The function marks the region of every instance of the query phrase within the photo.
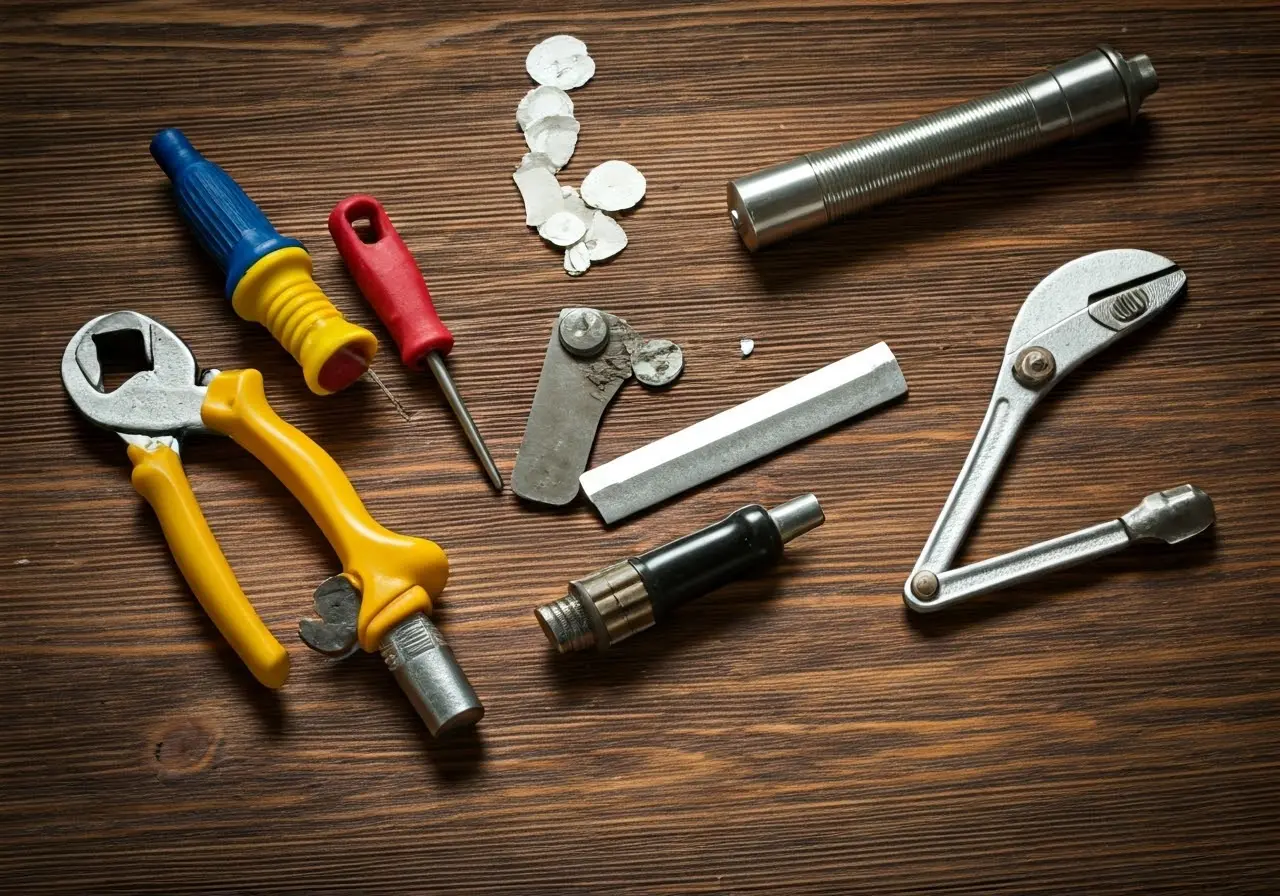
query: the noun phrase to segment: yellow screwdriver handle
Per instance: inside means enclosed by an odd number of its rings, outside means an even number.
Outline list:
[[[288,653],[266,627],[244,594],[198,504],[182,466],[178,453],[163,443],[156,442],[146,447],[130,443],[127,453],[133,464],[132,484],[154,509],[175,561],[198,601],[223,636],[262,684],[272,688],[280,688],[288,677],[290,666]]]
[[[201,412],[205,426],[226,434],[264,463],[308,511],[337,553],[345,574],[363,595],[358,622],[359,645],[368,651],[377,651],[384,635],[414,612],[431,613],[431,600],[443,590],[449,574],[446,554],[432,541],[397,534],[380,525],[370,516],[344,472],[332,458],[312,440],[277,415],[266,401],[261,374],[255,369],[221,372],[209,384]]]

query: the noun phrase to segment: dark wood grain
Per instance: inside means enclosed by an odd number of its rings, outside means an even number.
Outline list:
[[[0,26],[0,263],[8,339],[0,358],[0,567],[6,572],[0,620],[0,878],[9,892],[333,891],[519,893],[1265,892],[1280,878],[1279,354],[1280,11],[1274,3],[859,3],[800,0],[657,5],[586,0],[559,14],[531,4],[141,1],[3,3]],[[451,367],[500,464],[510,472],[555,310],[590,303],[685,345],[688,372],[668,395],[628,387],[606,418],[594,455],[598,463],[883,338],[901,358],[911,398],[610,530],[585,510],[546,515],[491,494],[433,385],[384,357],[380,373],[416,414],[408,424],[367,384],[320,401],[266,331],[240,322],[221,299],[219,277],[182,229],[146,143],[163,126],[179,125],[313,251],[319,280],[351,319],[376,328],[324,231],[329,208],[355,190],[377,194],[426,269],[439,306],[460,340]],[[74,417],[56,374],[66,338],[89,316],[121,307],[156,315],[184,336],[207,366],[262,368],[273,404],[338,458],[382,522],[441,542],[453,565],[439,620],[489,709],[476,736],[432,743],[374,656],[334,666],[295,647],[293,679],[278,695],[257,687],[190,598],[149,510],[131,489],[122,444]],[[1213,534],[1179,547],[1132,551],[932,620],[909,619],[898,594],[981,419],[1011,319],[1030,288],[1057,265],[1088,251],[1129,245],[1160,251],[1184,265],[1192,284],[1184,306],[1076,374],[1037,412],[967,551],[974,559],[1098,522],[1154,490],[1191,480],[1213,494],[1221,518]],[[1163,84],[1139,124],[1022,158],[749,258],[724,220],[724,181],[752,169],[979,95],[1085,51],[1100,39],[1153,57]],[[796,545],[776,575],[730,588],[604,658],[551,658],[530,613],[572,577],[700,526],[749,501],[778,502],[808,489],[822,497],[829,523]],[[584,129],[567,179],[612,156],[633,161],[649,178],[649,198],[625,223],[633,245],[577,282],[523,225],[509,172],[524,150],[513,120],[527,48],[557,31],[588,41],[598,76],[574,96]],[[313,525],[266,469],[225,439],[191,441],[186,465],[213,528],[268,625],[286,641],[334,558]],[[738,337],[758,340],[752,358],[738,358]]]

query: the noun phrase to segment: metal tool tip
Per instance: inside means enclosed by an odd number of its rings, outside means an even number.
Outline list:
[[[1216,521],[1214,504],[1208,494],[1194,485],[1187,484],[1149,495],[1136,507],[1121,518],[1135,538],[1176,544],[1202,533]]]
[[[825,522],[825,515],[815,495],[809,493],[790,500],[767,512],[778,529],[784,544],[816,528]]]
[[[572,594],[539,607],[535,611],[535,616],[549,642],[560,654],[587,649],[595,644],[594,631],[579,598]]]
[[[449,646],[425,614],[416,613],[390,631],[382,641],[381,650],[384,661],[434,737],[455,729],[473,725],[483,717],[484,709],[467,678],[457,663]]]

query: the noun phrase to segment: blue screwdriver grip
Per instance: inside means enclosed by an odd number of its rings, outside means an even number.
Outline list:
[[[260,259],[282,248],[303,246],[298,240],[281,235],[257,206],[227,173],[199,153],[179,129],[169,128],[158,132],[150,144],[150,153],[172,182],[178,209],[190,226],[202,247],[215,259],[226,275],[226,297],[231,299],[243,275]]]

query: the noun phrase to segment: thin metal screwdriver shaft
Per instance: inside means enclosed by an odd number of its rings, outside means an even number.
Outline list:
[[[426,354],[427,365],[436,379],[494,489],[501,492],[504,485],[502,476],[489,452],[475,423],[468,411],[452,380],[440,352],[432,351]]]

